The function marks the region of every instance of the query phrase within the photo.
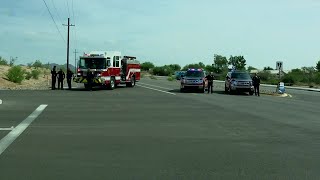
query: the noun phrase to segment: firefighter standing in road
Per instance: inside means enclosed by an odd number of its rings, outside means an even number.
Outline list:
[[[61,67],[58,73],[58,88],[59,90],[61,85],[61,90],[63,90],[63,82],[65,78],[65,74],[62,70]]]
[[[67,73],[67,79],[68,89],[71,90],[71,82],[73,74],[73,72],[69,69],[71,68],[68,68]]]
[[[93,74],[90,69],[91,68],[88,68],[87,75],[87,80],[88,88],[91,92],[92,90],[92,84],[93,78]]]
[[[209,93],[210,91],[212,95],[213,91],[213,82],[214,78],[213,73],[212,71],[210,74],[205,77],[208,82],[208,95]]]
[[[257,74],[256,72],[255,75],[252,79],[254,88],[255,95],[258,96],[256,95],[260,96],[259,88],[260,84],[260,78]]]
[[[57,72],[56,71],[56,67],[55,65],[51,71],[52,79],[52,90],[55,90],[56,88],[55,84],[56,85]]]

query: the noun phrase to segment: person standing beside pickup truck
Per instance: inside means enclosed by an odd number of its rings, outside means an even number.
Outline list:
[[[252,79],[254,88],[254,92],[257,97],[257,95],[260,96],[260,92],[259,88],[260,84],[260,78],[257,74],[256,72],[255,75]]]
[[[210,74],[205,77],[208,82],[208,95],[209,93],[210,91],[212,95],[213,91],[213,82],[214,78],[213,73],[212,71]]]

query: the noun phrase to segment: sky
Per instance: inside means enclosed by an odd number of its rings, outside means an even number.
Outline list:
[[[33,62],[39,58],[44,64],[48,62],[62,64],[66,63],[67,49],[66,51],[67,27],[61,24],[67,24],[68,16],[75,26],[70,28],[70,63],[73,64],[75,56],[74,50],[79,51],[78,56],[84,52],[88,52],[96,50],[121,51],[123,55],[136,56],[141,62],[150,61],[156,65],[177,64],[183,66],[187,64],[201,62],[212,65],[214,53],[230,57],[230,55],[243,55],[247,61],[247,64],[261,69],[266,66],[276,67],[276,61],[283,61],[284,69],[299,68],[305,66],[315,66],[320,59],[320,0],[183,0],[93,0],[87,1],[81,0],[45,0],[61,34],[60,35],[47,9],[43,0],[0,0],[0,56],[6,58],[17,57],[17,64]]]

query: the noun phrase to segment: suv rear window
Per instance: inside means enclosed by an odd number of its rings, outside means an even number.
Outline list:
[[[251,79],[251,76],[247,73],[232,73],[231,76],[231,78],[240,79]]]
[[[204,77],[204,75],[203,71],[187,71],[185,75],[187,77]]]

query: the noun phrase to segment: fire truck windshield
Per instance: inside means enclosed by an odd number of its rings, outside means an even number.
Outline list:
[[[106,69],[107,64],[106,62],[106,58],[81,58],[79,64],[79,68],[88,69],[86,68],[95,69]]]

